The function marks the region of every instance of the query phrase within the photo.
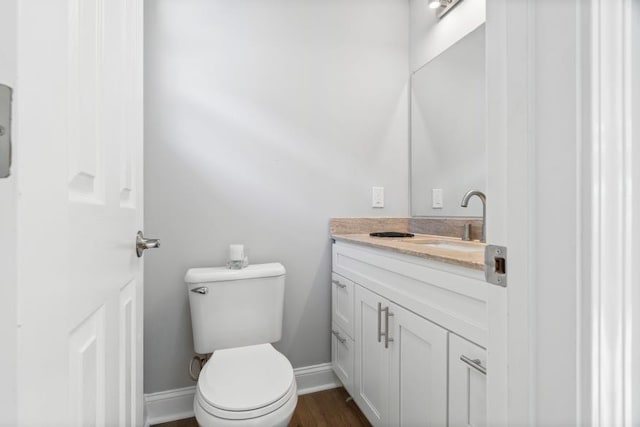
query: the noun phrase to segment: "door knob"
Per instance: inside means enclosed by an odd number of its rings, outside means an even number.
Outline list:
[[[160,239],[150,239],[144,238],[142,231],[138,231],[136,239],[136,253],[139,258],[143,255],[143,251],[147,249],[158,248],[160,247]]]

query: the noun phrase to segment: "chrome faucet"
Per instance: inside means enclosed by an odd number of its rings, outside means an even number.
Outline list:
[[[484,193],[478,190],[469,190],[464,196],[461,203],[461,207],[467,207],[469,200],[472,196],[478,196],[482,202],[483,206],[483,213],[482,232],[482,236],[480,241],[484,243],[486,242],[486,197]]]

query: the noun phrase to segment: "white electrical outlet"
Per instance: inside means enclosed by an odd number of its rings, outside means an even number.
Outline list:
[[[372,187],[372,207],[377,208],[383,208],[384,206],[384,188],[382,187]]]
[[[432,189],[432,208],[437,209],[442,209],[443,207],[443,190],[441,189]]]

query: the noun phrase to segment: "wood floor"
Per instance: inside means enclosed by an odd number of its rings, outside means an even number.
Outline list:
[[[329,427],[336,426],[369,427],[371,425],[352,400],[346,401],[349,396],[343,387],[299,396],[297,406],[291,421],[288,427]],[[195,418],[154,425],[153,427],[198,427]]]

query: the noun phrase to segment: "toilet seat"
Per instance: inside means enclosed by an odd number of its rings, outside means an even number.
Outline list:
[[[202,370],[197,386],[196,403],[205,411],[215,417],[230,420],[244,420],[263,416],[277,410],[296,396],[297,389],[292,367],[289,361],[269,344],[257,345],[216,351]]]
[[[253,419],[268,415],[276,411],[285,405],[293,398],[295,398],[297,389],[293,383],[290,389],[281,399],[266,406],[252,410],[242,411],[233,411],[221,409],[210,404],[205,400],[203,398],[199,391],[196,396],[197,403],[201,409],[210,415],[216,418],[221,419],[239,421]]]

